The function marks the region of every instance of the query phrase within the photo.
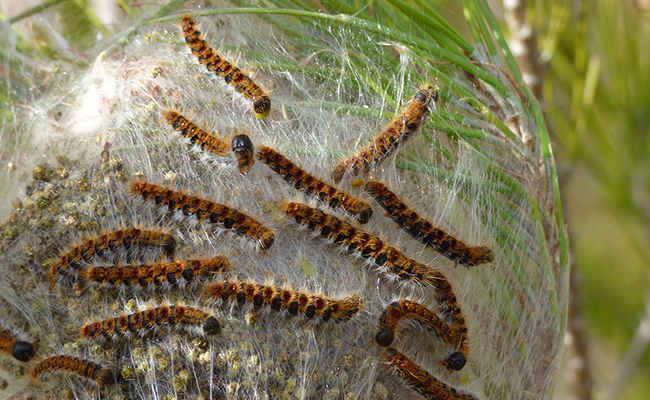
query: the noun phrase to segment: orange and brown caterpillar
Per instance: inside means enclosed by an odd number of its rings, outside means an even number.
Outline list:
[[[192,52],[198,59],[200,63],[205,65],[207,69],[214,72],[225,80],[229,84],[233,86],[236,91],[243,94],[245,98],[253,102],[253,109],[257,119],[262,119],[269,115],[271,106],[271,102],[269,96],[256,85],[251,79],[232,64],[225,60],[214,51],[203,38],[201,33],[197,28],[192,16],[186,16],[182,18],[181,26],[186,43],[190,48]]]
[[[281,207],[282,211],[297,222],[306,226],[313,231],[319,231],[321,235],[331,238],[335,243],[344,245],[351,251],[360,252],[362,257],[373,260],[376,265],[387,268],[393,273],[398,275],[401,279],[419,282],[425,281],[430,268],[407,258],[396,248],[387,244],[383,240],[360,229],[355,227],[349,223],[311,207],[297,203],[284,203]]]
[[[429,105],[432,100],[436,102],[438,98],[437,89],[431,86],[426,86],[419,90],[411,101],[400,115],[394,119],[374,138],[372,142],[346,158],[340,161],[331,175],[335,182],[339,182],[346,173],[353,176],[363,173],[368,173],[371,169],[376,167],[388,156],[397,149],[399,145],[408,140],[413,133],[419,128],[429,111]]]
[[[159,307],[151,307],[145,310],[136,312],[131,314],[123,314],[114,318],[109,318],[84,325],[80,330],[81,337],[95,339],[102,336],[106,337],[125,336],[133,333],[141,335],[145,334],[153,328],[165,326],[200,326],[205,335],[214,335],[219,333],[221,329],[221,325],[215,317],[199,309],[180,305],[166,305]]]
[[[472,394],[465,391],[458,390],[445,384],[437,379],[394,348],[388,348],[383,354],[390,364],[401,376],[404,380],[418,392],[428,399],[435,400],[478,400],[478,398]]]
[[[464,316],[451,286],[443,274],[403,255],[401,251],[375,236],[355,227],[348,223],[314,208],[298,203],[284,203],[281,207],[282,211],[297,222],[306,226],[313,231],[319,231],[321,235],[331,238],[336,243],[346,246],[349,251],[359,252],[362,257],[372,260],[377,266],[386,268],[401,279],[431,285],[436,289],[435,296],[441,312],[447,322],[454,327],[457,336],[458,350],[467,355],[467,329]]]
[[[405,204],[397,195],[392,192],[382,183],[370,180],[366,182],[365,189],[386,211],[389,217],[408,233],[422,243],[431,247],[453,261],[462,265],[473,266],[494,260],[494,253],[488,248],[484,246],[471,247],[422,218]]]
[[[249,172],[255,161],[254,154],[254,149],[253,144],[249,137],[244,134],[234,136],[231,142],[231,148],[235,155],[238,163],[238,167],[240,174],[245,175]]]
[[[65,371],[70,372],[91,380],[100,386],[105,386],[114,382],[115,379],[111,369],[103,367],[85,359],[67,355],[57,355],[46,359],[33,366],[31,370],[31,375],[33,379],[38,380],[41,375],[54,371]]]
[[[130,187],[131,191],[153,201],[157,204],[163,204],[168,206],[170,210],[178,210],[187,215],[192,214],[200,221],[207,220],[211,223],[221,223],[227,229],[235,230],[239,234],[246,235],[258,240],[262,249],[266,250],[271,247],[275,239],[274,233],[256,220],[237,210],[221,204],[162,187],[157,185],[142,181],[137,181],[132,183]]]
[[[121,285],[130,286],[138,285],[143,286],[168,284],[177,284],[182,280],[186,282],[191,282],[196,278],[208,278],[231,267],[229,261],[224,255],[212,258],[204,259],[178,260],[171,262],[162,262],[139,265],[135,264],[124,266],[94,266],[84,269],[80,274],[82,278],[93,283],[109,286],[117,286]]]
[[[258,153],[259,159],[290,183],[297,189],[302,190],[315,197],[334,208],[338,207],[353,215],[357,216],[359,223],[363,224],[369,221],[372,215],[372,209],[369,204],[353,197],[346,193],[341,191],[308,173],[281,154],[270,147],[264,146],[260,146]]]
[[[168,110],[163,115],[164,119],[177,131],[187,138],[194,144],[198,145],[203,149],[211,152],[219,156],[226,156],[230,154],[230,149],[227,143],[220,140],[220,138],[212,135],[203,130],[179,113],[172,110]]]
[[[92,256],[121,246],[126,247],[137,246],[141,247],[150,246],[156,246],[161,247],[164,253],[170,257],[174,255],[176,244],[176,240],[170,233],[156,230],[133,228],[127,229],[120,229],[91,238],[87,239],[81,243],[73,246],[66,252],[62,253],[59,258],[51,262],[50,271],[50,277],[54,285],[59,275],[63,275],[67,273],[69,269],[78,269],[80,261],[89,261]]]
[[[35,355],[35,351],[34,347],[30,342],[20,341],[16,335],[0,326],[0,352],[12,357],[19,361],[28,362]]]
[[[382,312],[379,325],[380,330],[375,337],[377,344],[383,347],[389,346],[393,342],[398,324],[405,318],[411,318],[425,325],[428,329],[434,333],[435,337],[448,344],[457,345],[456,340],[457,338],[454,329],[425,306],[413,301],[405,299],[401,299],[392,303]],[[454,351],[441,363],[450,370],[460,370],[466,365],[466,354],[459,351]],[[459,343],[462,350],[467,350],[467,346]]]
[[[361,298],[355,295],[351,295],[343,299],[339,300],[327,297],[280,287],[249,282],[237,281],[222,281],[207,287],[204,292],[208,297],[225,301],[236,301],[241,304],[250,303],[257,307],[268,306],[274,310],[286,309],[292,316],[300,313],[309,318],[319,317],[324,321],[332,320],[337,321],[347,321],[358,312],[362,304]]]

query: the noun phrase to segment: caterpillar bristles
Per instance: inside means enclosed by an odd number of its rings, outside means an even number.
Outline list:
[[[198,146],[202,149],[210,152],[216,155],[223,157],[230,155],[230,146],[226,143],[221,141],[219,137],[211,134],[202,129],[180,113],[174,110],[166,110],[163,114],[163,119],[182,135],[189,139],[190,142]]]
[[[409,139],[419,128],[429,111],[429,105],[431,101],[436,102],[438,98],[437,89],[431,86],[425,86],[420,89],[406,106],[400,116],[395,118],[377,135],[373,139],[371,143],[360,149],[353,154],[341,160],[332,173],[332,177],[335,182],[340,182],[345,175],[354,176],[361,174],[367,174],[371,169],[375,168],[401,145]]]
[[[143,336],[154,329],[190,326],[201,328],[204,335],[214,335],[220,333],[221,325],[215,317],[200,309],[177,304],[175,305],[165,305],[158,307],[151,307],[144,310],[129,314],[122,314],[117,317],[100,320],[86,324],[80,328],[80,336],[89,339],[96,339],[100,337],[109,337],[116,338],[134,335]]]
[[[241,304],[248,303],[257,307],[268,306],[274,310],[286,309],[292,315],[301,314],[308,318],[320,317],[324,322],[330,320],[339,321],[346,321],[353,317],[360,309],[362,305],[361,298],[353,294],[343,299],[336,299],[304,292],[297,291],[284,287],[239,281],[220,281],[206,287],[204,293],[209,298],[225,301],[235,301]]]
[[[437,338],[448,344],[454,345],[462,350],[453,352],[441,363],[450,370],[459,370],[465,367],[468,348],[467,344],[462,342],[464,337],[458,337],[455,330],[443,320],[425,306],[415,301],[404,299],[393,302],[385,308],[381,315],[379,324],[380,330],[375,337],[377,344],[383,347],[389,346],[393,342],[398,324],[405,318],[411,318],[425,325],[434,335]]]
[[[201,33],[197,28],[192,16],[187,15],[182,18],[181,25],[186,43],[193,53],[198,59],[200,63],[205,65],[207,69],[224,78],[225,82],[233,86],[236,91],[243,94],[244,97],[252,102],[255,115],[257,119],[262,119],[269,115],[271,107],[271,101],[268,95],[263,91],[246,75],[235,66],[221,57],[217,52],[213,50],[203,38]]]
[[[96,255],[100,255],[108,250],[112,250],[119,246],[124,247],[139,246],[137,247],[153,246],[160,247],[166,256],[173,257],[176,246],[176,240],[170,233],[153,229],[143,229],[135,228],[120,229],[97,236],[85,239],[80,243],[72,246],[69,250],[62,252],[58,259],[51,260],[49,273],[51,281],[53,285],[57,284],[60,276],[69,275],[71,269],[75,271],[79,268],[82,261],[88,262]]]
[[[178,260],[171,262],[161,262],[140,264],[103,266],[90,266],[81,271],[80,278],[92,284],[98,284],[103,287],[110,286],[117,286],[132,287],[137,285],[142,287],[153,286],[160,286],[165,284],[174,285],[181,285],[199,280],[205,280],[232,267],[229,261],[224,255],[211,258],[201,259]]]
[[[488,248],[484,246],[469,246],[462,241],[449,234],[422,218],[405,204],[397,195],[392,192],[381,182],[369,180],[365,184],[365,189],[385,210],[390,218],[394,221],[404,230],[420,242],[431,247],[456,263],[467,266],[473,266],[494,261],[494,253]]]
[[[184,193],[143,181],[133,181],[130,186],[130,191],[146,199],[153,200],[157,205],[164,204],[171,210],[177,210],[186,215],[193,215],[201,222],[206,221],[222,224],[225,229],[234,230],[237,234],[245,235],[258,240],[262,250],[269,250],[275,239],[274,233],[255,219],[231,207]]]
[[[369,204],[354,197],[332,186],[310,174],[305,171],[280,153],[267,146],[260,146],[258,152],[258,158],[296,188],[305,192],[334,208],[340,208],[352,215],[358,218],[359,223],[364,224],[368,222],[372,215],[372,209]]]
[[[78,357],[67,355],[56,355],[41,361],[33,366],[31,370],[31,375],[34,380],[38,380],[43,375],[55,371],[63,371],[72,373],[88,379],[95,382],[100,387],[109,385],[115,381],[115,377],[111,369],[103,367],[88,360]]]
[[[437,379],[394,348],[389,348],[382,354],[388,362],[410,386],[426,398],[433,400],[479,400],[473,394],[450,387]]]

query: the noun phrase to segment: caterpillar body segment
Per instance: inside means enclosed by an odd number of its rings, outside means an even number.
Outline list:
[[[198,145],[204,150],[209,151],[218,156],[225,157],[230,154],[230,148],[227,143],[221,141],[219,137],[212,135],[200,128],[191,121],[179,113],[173,110],[167,110],[163,115],[166,122],[182,135],[189,139],[194,144]]]
[[[440,318],[432,311],[425,306],[415,301],[405,299],[401,299],[390,304],[382,313],[380,317],[379,330],[375,337],[376,343],[383,347],[391,345],[395,337],[395,332],[400,322],[405,318],[411,318],[423,324],[438,339],[450,345],[460,345],[459,347],[466,352],[468,347],[458,342],[458,340],[455,329]],[[467,354],[456,350],[441,363],[450,370],[460,370],[465,366]]]
[[[494,253],[485,246],[471,246],[440,229],[421,217],[404,203],[399,197],[380,182],[370,180],[365,183],[365,189],[385,210],[390,218],[394,221],[404,230],[417,240],[439,252],[456,263],[467,266],[474,266],[484,263],[494,261]]]
[[[32,367],[31,371],[31,375],[34,380],[38,380],[42,375],[56,371],[63,371],[75,374],[93,381],[99,386],[107,386],[115,381],[115,377],[111,369],[103,367],[100,365],[85,359],[68,355],[56,355],[41,361]]]
[[[297,189],[305,192],[334,208],[340,208],[352,215],[357,217],[359,223],[364,224],[368,222],[372,215],[372,209],[369,204],[354,197],[332,186],[308,173],[277,151],[267,146],[260,146],[258,152],[258,158],[273,170],[280,175],[289,183]]]
[[[375,136],[371,142],[351,155],[341,160],[332,173],[332,177],[335,182],[339,182],[345,175],[354,176],[361,174],[367,174],[371,169],[375,168],[416,132],[424,120],[429,111],[430,103],[437,101],[438,97],[437,89],[431,86],[425,86],[419,90],[405,108],[401,114],[384,127],[381,133]]]
[[[190,326],[201,327],[203,334],[208,335],[214,335],[220,333],[221,325],[215,317],[200,309],[181,305],[166,305],[159,307],[151,307],[145,310],[129,314],[123,314],[117,317],[100,320],[85,325],[80,328],[80,333],[83,338],[94,339],[101,337],[122,337],[134,334],[141,336],[153,329],[159,327],[175,327]]]
[[[144,247],[151,246],[160,247],[167,257],[173,257],[176,246],[176,240],[170,233],[153,229],[143,229],[135,228],[120,229],[87,239],[78,244],[72,246],[69,250],[62,252],[58,259],[51,260],[49,273],[52,284],[56,285],[59,277],[67,275],[72,271],[76,271],[79,267],[82,261],[90,261],[93,256],[100,255],[106,251],[115,249],[117,247]]]
[[[253,103],[253,109],[257,119],[262,119],[269,115],[271,108],[271,101],[268,95],[254,83],[251,79],[235,66],[227,61],[211,48],[203,38],[194,21],[192,16],[186,16],[182,18],[181,25],[186,43],[193,53],[206,68],[222,78],[235,89],[235,91],[241,93],[245,98]]]
[[[274,310],[286,310],[293,315],[301,314],[308,318],[320,317],[324,322],[330,320],[339,321],[346,321],[353,317],[360,309],[362,305],[361,298],[355,295],[351,295],[343,299],[336,299],[305,292],[296,291],[288,288],[250,282],[234,281],[221,281],[207,287],[204,292],[206,296],[215,300],[234,301],[241,304],[248,303],[257,307],[268,306]]]
[[[257,240],[264,251],[270,248],[276,238],[273,231],[267,228],[255,219],[236,209],[211,201],[143,181],[133,181],[130,186],[131,192],[139,195],[146,199],[153,200],[157,205],[164,204],[171,210],[177,210],[186,215],[193,215],[200,221],[206,221],[222,224],[225,229],[233,230],[239,234],[248,236]]]
[[[80,276],[86,281],[106,286],[134,286],[138,285],[144,287],[152,285],[159,286],[166,283],[171,284],[189,283],[198,280],[204,280],[232,267],[229,261],[224,255],[206,259],[177,260],[172,262],[160,262],[156,263],[107,266],[91,266],[81,271]]]
[[[396,372],[414,389],[426,398],[432,400],[478,400],[478,398],[469,392],[458,390],[442,382],[415,363],[400,352],[393,348],[388,348],[383,354],[384,357]]]

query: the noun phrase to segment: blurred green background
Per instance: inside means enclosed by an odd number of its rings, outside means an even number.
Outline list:
[[[525,20],[530,26],[540,53],[535,59],[542,70],[540,85],[541,101],[546,114],[559,172],[565,215],[571,240],[573,276],[572,303],[564,358],[558,381],[557,399],[650,399],[650,357],[647,347],[650,336],[650,316],[647,309],[650,298],[650,213],[649,137],[650,128],[650,1],[569,1],[521,2],[526,9]],[[505,1],[494,6],[495,14],[503,18],[504,31],[516,36],[516,27],[508,18],[508,10],[518,1]]]
[[[583,308],[570,316],[570,327],[585,324],[584,336],[570,328],[566,343],[572,345],[583,339],[586,343],[586,359],[571,345],[566,352],[556,398],[650,399],[650,356],[647,350],[650,320],[646,308],[649,300],[650,230],[650,177],[648,173],[650,121],[650,46],[650,6],[648,2],[598,0],[578,2],[530,2],[527,18],[536,31],[542,64],[546,71],[542,84],[544,105],[552,137],[561,183],[565,213],[571,240],[574,281],[580,284],[572,290],[572,303]],[[594,385],[574,374],[577,368],[587,368]]]
[[[650,301],[650,168],[650,50],[650,0],[530,1],[503,0],[489,3],[507,38],[523,37],[529,51],[523,55],[538,82],[535,88],[545,110],[559,171],[566,219],[571,239],[572,263],[575,275],[572,302],[575,307],[570,319],[566,350],[557,383],[556,399],[650,399],[650,356],[647,347],[650,336],[650,314],[647,309]],[[35,13],[52,6],[63,7],[64,37],[57,37],[49,32],[23,32],[23,38],[38,38],[29,45],[17,42],[17,46],[34,58],[44,60],[43,65],[11,66],[5,61],[20,62],[3,53],[3,88],[0,92],[0,103],[11,104],[22,87],[37,87],[57,70],[46,60],[58,59],[82,67],[93,60],[85,52],[125,18],[138,14],[142,5],[132,0],[89,1],[85,0],[49,0],[42,8],[16,7],[15,0],[1,0],[0,19],[12,17],[11,22],[25,18],[24,11]],[[461,30],[465,25],[460,2],[440,1],[436,5],[450,18],[450,23]],[[354,7],[361,7],[365,2],[356,1]],[[174,7],[183,1],[172,1],[170,6]],[[4,117],[11,111],[3,107]],[[312,5],[319,2],[304,0]]]

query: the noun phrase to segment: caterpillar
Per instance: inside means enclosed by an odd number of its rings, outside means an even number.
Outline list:
[[[182,211],[186,215],[193,214],[200,221],[207,220],[211,223],[221,223],[227,229],[235,230],[239,234],[246,235],[258,240],[262,249],[266,250],[271,247],[275,239],[274,233],[256,220],[237,210],[224,205],[176,191],[143,181],[136,181],[131,184],[130,189],[133,193],[141,195],[143,198],[153,200],[157,204],[165,204],[171,209]]]
[[[368,173],[371,169],[376,167],[387,157],[392,153],[418,129],[429,111],[429,105],[431,101],[437,102],[438,98],[437,89],[431,86],[427,86],[420,89],[398,117],[394,118],[388,125],[383,128],[382,132],[375,137],[372,142],[351,155],[341,160],[332,173],[332,178],[338,183],[346,173],[352,176]]]
[[[244,134],[234,136],[231,142],[231,149],[235,154],[238,163],[238,167],[240,174],[245,175],[249,172],[255,161],[253,144],[249,137]]]
[[[243,94],[246,99],[253,102],[253,109],[257,119],[262,119],[269,115],[271,106],[271,101],[268,95],[261,89],[246,75],[235,66],[224,59],[213,50],[203,38],[201,33],[197,28],[192,16],[186,16],[182,18],[181,24],[185,41],[193,53],[198,59],[200,63],[205,65],[208,70],[212,71],[217,75],[224,78],[225,82],[233,86],[236,91]]]
[[[353,215],[357,215],[359,223],[364,224],[368,222],[372,215],[372,209],[368,203],[361,201],[313,176],[296,165],[280,153],[269,147],[265,146],[261,146],[258,151],[258,158],[297,189],[302,190],[324,202],[334,208],[338,207]]]
[[[394,348],[388,348],[383,354],[384,357],[406,382],[427,399],[436,400],[478,400],[478,398],[469,392],[457,390],[452,387],[445,384],[437,379]]]
[[[94,339],[101,336],[108,337],[125,336],[131,333],[142,335],[155,327],[177,325],[201,326],[202,330],[205,335],[214,335],[219,333],[221,329],[221,325],[215,317],[199,309],[180,305],[165,305],[160,307],[151,307],[145,310],[136,312],[131,314],[123,314],[117,317],[86,324],[80,328],[80,335],[85,338]]]
[[[230,152],[228,144],[220,140],[220,138],[212,135],[203,130],[182,115],[177,112],[172,110],[168,110],[163,114],[164,120],[168,123],[177,131],[189,139],[193,144],[197,144],[203,149],[211,152],[219,156],[227,156]]]
[[[88,360],[81,358],[68,355],[56,355],[43,360],[32,367],[31,372],[32,379],[38,380],[41,375],[57,370],[70,372],[91,380],[100,386],[105,386],[114,382],[115,379],[111,369],[103,367]]]
[[[20,341],[17,336],[8,330],[0,326],[0,352],[12,357],[21,362],[27,362],[32,359],[35,354],[35,350],[33,344],[24,341]]]
[[[104,285],[117,286],[121,285],[130,286],[138,285],[142,286],[155,285],[161,285],[165,283],[176,284],[180,281],[191,282],[196,278],[208,278],[231,267],[229,260],[224,255],[212,258],[204,259],[178,260],[171,262],[163,262],[138,265],[134,264],[125,266],[93,266],[85,269],[79,274],[82,278],[93,283]]]
[[[456,344],[456,335],[454,330],[443,320],[425,306],[413,301],[405,299],[393,302],[382,312],[379,325],[380,330],[375,337],[377,344],[383,347],[389,346],[393,341],[395,337],[395,332],[400,321],[405,318],[411,318],[422,323],[433,332],[436,337],[448,344]],[[456,351],[446,357],[442,364],[450,370],[460,370],[466,365],[466,354]],[[467,350],[466,345],[463,350]]]
[[[173,257],[176,246],[176,240],[171,234],[163,231],[134,228],[120,229],[91,238],[84,240],[82,243],[72,246],[68,251],[61,254],[58,260],[51,260],[50,271],[50,277],[53,284],[55,284],[59,275],[63,275],[67,273],[69,269],[77,269],[81,261],[89,261],[93,255],[122,246],[126,247],[135,246],[159,246],[167,256]]]
[[[337,321],[347,321],[359,311],[362,305],[362,299],[356,295],[351,295],[341,300],[280,287],[249,282],[235,281],[221,281],[205,288],[205,295],[213,299],[227,301],[236,301],[241,304],[246,303],[252,303],[255,307],[268,306],[274,310],[286,309],[292,315],[302,314],[308,318],[320,317],[324,321],[332,320]]]
[[[468,245],[425,220],[407,206],[397,195],[392,192],[382,183],[370,180],[365,183],[365,189],[386,211],[389,217],[394,221],[404,230],[420,242],[434,249],[456,263],[467,266],[471,266],[494,261],[494,253],[488,248],[484,246],[473,247]]]
[[[379,238],[353,226],[348,223],[321,211],[299,203],[283,203],[280,208],[287,216],[291,217],[297,222],[307,226],[310,230],[319,232],[323,236],[331,238],[335,243],[345,245],[349,251],[356,251],[364,258],[371,260],[380,267],[384,267],[403,280],[429,284],[436,289],[435,298],[446,321],[454,327],[457,335],[458,351],[467,354],[467,329],[464,316],[451,286],[445,276],[441,273],[403,255],[401,251],[385,243]]]
[[[386,267],[402,279],[420,282],[426,280],[429,268],[406,258],[399,250],[385,243],[381,239],[362,230],[342,220],[311,207],[297,203],[283,203],[280,210],[299,223],[305,225],[312,231],[319,231],[321,235],[331,238],[335,243],[347,246],[348,250],[360,252],[362,257],[373,260],[379,267]]]

